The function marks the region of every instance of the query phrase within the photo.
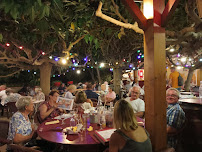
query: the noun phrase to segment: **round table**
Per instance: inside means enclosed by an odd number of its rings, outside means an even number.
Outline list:
[[[48,120],[39,125],[38,129],[37,130],[38,135],[43,139],[53,143],[62,144],[64,149],[65,145],[66,146],[65,150],[66,149],[73,151],[82,151],[82,152],[86,151],[90,152],[99,151],[103,151],[106,147],[94,136],[95,130],[101,129],[99,128],[101,127],[94,123],[90,123],[88,119],[87,123],[87,127],[91,126],[93,127],[93,131],[88,131],[86,130],[82,132],[84,133],[80,133],[77,135],[67,135],[64,131],[63,133],[63,129],[70,126],[70,119],[72,118],[69,118],[63,121],[66,123],[63,126],[61,120],[59,120],[59,123],[55,124],[45,125],[45,123],[51,121],[56,120],[54,119]],[[143,122],[144,121],[140,118],[137,118],[138,123],[139,122]]]

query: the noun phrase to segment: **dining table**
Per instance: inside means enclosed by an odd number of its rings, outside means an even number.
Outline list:
[[[193,97],[195,98],[183,98],[179,99],[179,102],[189,104],[202,105],[202,98],[198,97]]]
[[[65,130],[65,129],[70,127],[70,121],[71,117],[64,120],[64,123],[62,123],[62,120],[51,119],[47,120],[39,125],[37,130],[38,136],[47,141],[57,144],[61,146],[62,144],[63,149],[70,151],[95,152],[99,152],[103,151],[107,148],[106,145],[104,145],[94,136],[95,132],[95,130],[99,130],[101,126],[96,123],[90,123],[89,119],[87,119],[87,127],[85,128],[89,128],[90,126],[94,129],[91,131],[89,131],[86,129],[81,132],[77,134],[67,134]],[[144,124],[144,120],[140,118],[137,118],[138,123],[143,126]],[[48,124],[47,126],[47,122],[51,122],[53,121],[57,121],[57,123],[53,124]],[[111,127],[106,127],[106,129],[109,128]]]

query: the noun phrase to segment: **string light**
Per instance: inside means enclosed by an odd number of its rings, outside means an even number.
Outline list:
[[[69,57],[65,58],[68,60],[69,60]]]
[[[142,58],[140,57],[142,56],[137,56],[138,59]]]
[[[102,63],[101,62],[100,67],[104,67],[104,63]]]
[[[173,52],[176,50],[173,48],[172,48],[168,51]]]
[[[30,70],[27,71],[30,72]]]
[[[55,75],[52,76],[55,77]]]
[[[200,58],[199,61],[202,62],[202,58]]]
[[[62,60],[62,64],[66,64],[67,63],[66,59],[63,58]]]
[[[49,59],[52,59],[54,57],[50,56],[49,55]]]
[[[113,68],[110,68],[111,73],[113,70]]]
[[[140,50],[138,50],[137,53],[140,53]]]
[[[73,70],[75,70],[74,66],[72,69]]]
[[[85,71],[85,69],[82,70]]]
[[[59,59],[57,57],[53,60],[58,61]]]
[[[66,71],[69,72],[69,70]]]
[[[43,55],[45,55],[45,52],[40,53]]]
[[[79,74],[82,72],[79,70],[77,70],[76,73]]]
[[[118,62],[116,62],[116,65],[118,65]]]
[[[74,66],[78,66],[78,63],[74,63]]]
[[[183,62],[185,62],[186,61],[186,57],[182,57],[181,60]]]
[[[11,45],[8,43],[6,43],[6,46],[9,47]]]
[[[36,72],[33,73],[36,74]]]
[[[19,50],[20,48],[22,51],[23,47],[24,46],[19,46]]]
[[[133,67],[133,70],[135,70],[135,67]]]

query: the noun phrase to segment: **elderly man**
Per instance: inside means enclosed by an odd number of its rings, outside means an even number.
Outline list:
[[[130,103],[133,108],[135,115],[142,118],[144,117],[145,108],[145,104],[143,100],[139,98],[140,94],[140,87],[138,86],[134,86],[131,90],[131,97],[126,98],[125,100]]]
[[[170,136],[177,134],[183,126],[185,122],[185,114],[184,112],[178,103],[179,95],[180,94],[178,90],[174,88],[169,88],[166,92],[167,110],[167,127],[168,141],[168,145],[175,148],[176,144],[177,144],[177,140],[175,136]]]

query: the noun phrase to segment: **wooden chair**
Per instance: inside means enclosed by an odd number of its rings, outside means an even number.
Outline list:
[[[0,120],[0,144],[1,146],[7,144],[11,143],[11,141],[7,140],[8,131],[9,125],[9,121],[4,120]]]
[[[98,102],[98,100],[94,98],[90,98],[90,99],[93,103],[93,107],[96,107]]]
[[[38,150],[36,150],[32,148],[26,147],[20,145],[14,144],[11,143],[13,142],[7,139],[9,127],[9,121],[1,120],[0,121],[0,146],[5,145],[7,144],[9,149],[13,152],[41,152]]]
[[[9,120],[10,116],[11,116],[16,112],[18,111],[16,106],[15,103],[17,102],[9,102],[6,104],[7,108],[7,117]]]

